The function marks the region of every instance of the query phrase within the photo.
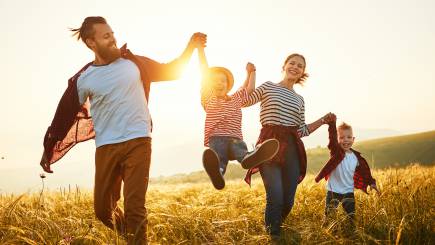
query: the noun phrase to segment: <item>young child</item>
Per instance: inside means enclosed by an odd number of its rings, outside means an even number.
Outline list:
[[[336,125],[336,116],[333,114],[326,119],[329,125],[329,142],[328,147],[330,151],[330,159],[321,170],[315,179],[316,183],[325,178],[327,181],[327,191],[325,209],[325,217],[327,218],[338,206],[341,203],[345,211],[354,225],[355,213],[355,207],[354,188],[360,189],[367,193],[367,187],[369,186],[374,189],[379,193],[375,179],[372,177],[368,163],[360,153],[351,148],[355,139],[353,134],[352,127],[346,123],[342,123],[338,128],[338,135]]]
[[[213,67],[209,68],[205,57],[204,48],[200,47],[198,52],[202,76],[201,103],[206,113],[204,141],[204,145],[209,148],[204,151],[203,156],[203,165],[215,188],[219,190],[224,188],[225,184],[223,177],[229,160],[236,160],[240,162],[243,168],[249,169],[274,157],[278,150],[279,146],[279,142],[275,139],[271,139],[258,146],[253,152],[248,153],[246,144],[243,140],[241,126],[242,116],[241,107],[247,101],[248,95],[255,89],[255,66],[249,62],[246,67],[247,73],[247,77],[244,83],[237,92],[231,95],[227,95],[233,85],[233,76],[229,70],[223,67]]]

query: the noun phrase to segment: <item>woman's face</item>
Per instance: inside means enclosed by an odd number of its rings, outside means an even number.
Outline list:
[[[228,83],[225,74],[220,73],[216,73],[212,75],[211,80],[213,83],[213,88],[217,96],[222,96],[226,95],[228,87]]]
[[[303,58],[299,56],[295,56],[290,58],[284,66],[283,69],[284,74],[285,72],[285,79],[295,80],[296,81],[300,79],[303,75],[305,70],[305,63]]]

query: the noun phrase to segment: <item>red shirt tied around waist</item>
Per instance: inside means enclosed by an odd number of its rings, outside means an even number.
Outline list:
[[[307,162],[307,158],[305,148],[303,143],[297,131],[298,127],[285,126],[279,125],[264,125],[261,130],[259,138],[256,144],[260,144],[268,139],[278,139],[280,147],[277,154],[270,161],[265,164],[272,162],[276,162],[280,164],[284,164],[285,160],[285,154],[287,150],[289,137],[294,137],[296,142],[298,155],[300,160],[299,163],[300,167],[300,171],[298,180],[298,184],[303,180],[306,174]],[[251,176],[259,171],[258,167],[249,169],[245,177],[245,182],[251,185]]]

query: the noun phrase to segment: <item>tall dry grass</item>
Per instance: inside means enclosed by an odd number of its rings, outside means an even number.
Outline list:
[[[283,244],[431,244],[435,244],[435,167],[423,167],[414,165],[403,169],[391,169],[374,171],[374,175],[382,191],[381,196],[374,193],[367,195],[360,191],[356,191],[356,200],[357,220],[356,231],[352,232],[345,220],[345,214],[340,210],[333,221],[322,227],[325,196],[324,182],[315,185],[312,176],[308,176],[298,188],[295,205],[290,215],[283,225]],[[241,181],[227,183],[227,187],[222,191],[215,191],[209,183],[151,185],[147,196],[148,220],[148,235],[150,243],[161,244],[199,244],[203,243],[222,244],[266,244],[270,242],[263,226],[263,209],[265,205],[265,194],[261,181],[256,179],[251,189]],[[1,195],[0,200],[0,244],[125,244],[124,240],[114,232],[106,228],[94,218],[92,193],[74,189],[18,195]]]

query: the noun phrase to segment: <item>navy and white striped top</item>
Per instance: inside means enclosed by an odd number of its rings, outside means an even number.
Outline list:
[[[305,121],[305,111],[304,100],[302,96],[296,93],[293,89],[291,90],[269,81],[264,83],[254,90],[249,96],[246,104],[242,105],[245,107],[255,104],[261,101],[260,121],[262,125],[273,124],[273,125],[292,126],[298,126],[298,133],[300,137],[309,136],[309,131]]]

